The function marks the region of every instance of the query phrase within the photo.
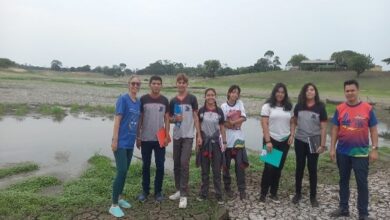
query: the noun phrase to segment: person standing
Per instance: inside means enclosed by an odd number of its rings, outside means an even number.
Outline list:
[[[231,159],[235,159],[235,168],[236,178],[239,195],[241,200],[246,199],[246,191],[245,170],[249,165],[247,154],[245,147],[245,139],[244,134],[241,128],[242,124],[246,121],[246,114],[243,102],[239,99],[241,90],[238,85],[233,85],[228,89],[227,96],[227,102],[222,104],[221,108],[224,114],[225,121],[224,125],[226,129],[227,147],[225,154],[225,163],[223,169],[223,178],[225,191],[228,197],[232,198],[234,194],[231,188],[231,180],[230,171]]]
[[[339,171],[340,178],[339,185],[340,189],[339,194],[340,199],[339,204],[339,208],[330,214],[331,217],[349,216],[349,183],[351,171],[353,168],[357,185],[357,206],[359,215],[359,219],[369,219],[368,206],[369,199],[368,184],[368,177],[369,161],[373,162],[378,159],[378,141],[377,120],[372,106],[368,103],[359,100],[359,83],[355,80],[348,80],[344,82],[344,93],[347,101],[338,105],[332,120],[333,125],[331,135],[330,157],[333,161],[337,160],[337,164]],[[371,140],[371,150],[369,146],[369,133]],[[336,141],[337,143],[337,151],[336,148]]]
[[[197,166],[201,165],[201,170],[202,182],[200,192],[198,198],[198,202],[208,198],[210,165],[211,164],[213,175],[213,179],[215,194],[218,204],[223,204],[221,185],[221,172],[223,157],[223,152],[226,148],[226,137],[224,125],[224,116],[222,110],[216,105],[216,91],[212,87],[205,90],[205,105],[199,109],[198,116],[200,121],[201,133],[203,142],[197,152]]]
[[[152,155],[153,151],[156,165],[156,173],[154,183],[154,196],[156,202],[161,202],[164,198],[162,191],[162,187],[164,175],[165,149],[168,143],[170,127],[169,120],[169,103],[167,98],[160,94],[162,84],[162,80],[160,76],[152,76],[149,81],[150,93],[141,97],[141,117],[139,129],[138,129],[140,136],[137,142],[137,147],[141,149],[142,160],[143,164],[142,169],[142,185],[143,191],[138,197],[138,201],[142,202],[146,201],[150,190],[150,168]],[[157,133],[161,128],[165,129],[166,136],[164,141],[164,145],[161,147],[157,137]]]
[[[286,86],[282,83],[277,83],[273,89],[270,96],[262,107],[261,114],[261,124],[263,132],[263,146],[266,148],[267,152],[271,152],[274,148],[282,152],[282,157],[278,168],[270,164],[265,163],[262,176],[261,183],[260,201],[265,203],[267,194],[270,190],[270,199],[277,201],[278,199],[277,193],[279,186],[279,182],[289,148],[293,141],[294,135],[294,125],[293,120],[292,105],[289,98]]]
[[[326,138],[327,116],[325,105],[320,99],[319,93],[317,87],[312,83],[306,83],[301,90],[298,97],[298,102],[294,109],[294,122],[296,126],[295,143],[296,164],[295,181],[295,194],[292,200],[294,204],[298,204],[302,197],[301,191],[302,187],[302,182],[306,161],[309,173],[310,187],[310,201],[312,207],[318,207],[319,205],[316,197],[317,191],[317,167],[319,154],[325,151]]]
[[[132,208],[131,204],[127,201],[123,199],[123,191],[127,174],[133,154],[134,144],[136,140],[137,130],[140,114],[140,101],[137,97],[137,94],[141,85],[140,79],[134,75],[129,78],[128,85],[129,92],[118,97],[116,103],[113,134],[111,146],[115,158],[116,168],[116,176],[113,183],[112,198],[112,204],[109,210],[109,213],[116,217],[123,217],[124,214],[120,207],[125,208]]]
[[[196,134],[197,140],[196,145],[202,144],[198,115],[198,103],[196,97],[188,92],[188,78],[185,74],[181,73],[176,76],[176,84],[178,93],[170,102],[170,119],[172,123],[176,123],[173,129],[173,151],[174,169],[175,187],[177,191],[168,198],[174,200],[180,199],[179,208],[187,208],[187,198],[189,194],[189,189],[188,185],[189,181],[189,166],[192,149],[195,130],[196,128]]]

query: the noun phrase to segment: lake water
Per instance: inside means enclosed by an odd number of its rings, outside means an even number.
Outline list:
[[[40,118],[28,117],[21,119],[13,117],[4,117],[0,122],[0,167],[19,162],[30,161],[40,164],[40,170],[36,173],[54,175],[62,179],[67,179],[77,177],[85,168],[88,158],[97,153],[113,158],[112,152],[110,146],[113,127],[113,121],[104,117],[87,117],[83,115],[75,116],[70,115],[66,117],[60,122],[54,120],[50,118]],[[246,138],[246,145],[249,152],[254,153],[259,152],[262,138],[262,133],[259,118],[250,118],[243,124],[243,128]],[[167,152],[166,169],[173,170],[172,153],[172,143],[167,148]],[[380,131],[389,131],[390,127],[388,124],[380,123],[378,127]],[[390,141],[386,141],[380,138],[380,146],[390,146]],[[134,155],[140,159],[140,151],[135,148]]]

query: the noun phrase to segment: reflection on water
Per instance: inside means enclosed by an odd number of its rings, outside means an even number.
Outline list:
[[[86,162],[93,154],[98,153],[113,158],[110,146],[113,126],[113,121],[109,119],[101,117],[90,118],[82,115],[78,117],[70,115],[64,118],[61,122],[55,121],[49,118],[38,118],[28,117],[23,120],[11,117],[5,117],[0,122],[0,167],[10,163],[29,161],[37,162],[41,168],[39,172],[44,173],[55,174],[61,178],[66,179],[78,176],[88,162]],[[246,141],[246,145],[250,152],[258,152],[260,148],[262,140],[262,133],[259,118],[249,118],[243,125]],[[167,148],[167,156],[166,169],[172,169],[172,142]],[[389,130],[389,125],[381,123],[378,127],[380,132]],[[390,142],[380,139],[380,146],[390,146]],[[134,155],[140,159],[140,151],[135,148]]]

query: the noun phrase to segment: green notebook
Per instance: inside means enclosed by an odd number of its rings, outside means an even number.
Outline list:
[[[281,159],[283,155],[283,152],[275,148],[274,147],[270,153],[265,149],[262,149],[260,155],[260,160],[264,162],[272,165],[278,168],[280,165]]]

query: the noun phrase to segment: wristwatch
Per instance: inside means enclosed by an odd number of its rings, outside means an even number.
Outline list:
[[[377,150],[378,148],[378,146],[374,145],[372,145],[372,150]]]

